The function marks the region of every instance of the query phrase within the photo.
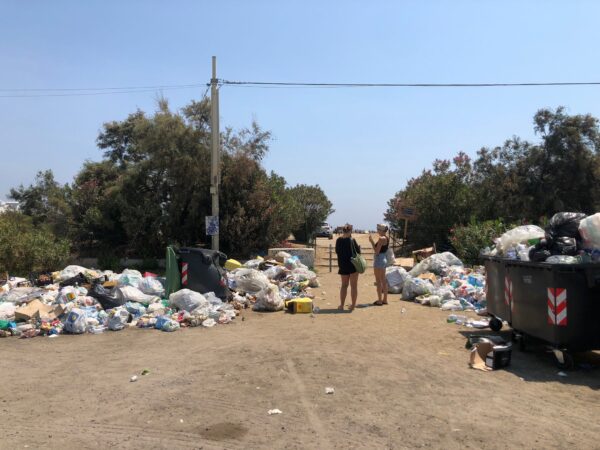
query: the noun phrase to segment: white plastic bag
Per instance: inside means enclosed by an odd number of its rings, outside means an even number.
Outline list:
[[[2,302],[4,303],[0,303],[0,320],[13,320],[15,315],[15,310],[16,308],[14,303],[8,302]]]
[[[544,238],[545,234],[544,230],[538,226],[534,225],[522,225],[524,226],[519,226],[508,231],[501,236],[497,242],[497,247],[501,255],[504,255],[511,248],[515,247],[519,244],[526,244],[528,240],[542,238]]]
[[[137,288],[142,280],[143,278],[141,273],[137,270],[133,270],[125,269],[118,278],[117,283],[117,287],[128,286],[132,286]]]
[[[165,289],[160,281],[154,277],[144,277],[139,283],[138,288],[145,294],[162,297],[165,293]]]
[[[277,265],[269,268],[263,272],[268,279],[270,280],[277,279],[283,275],[286,270],[284,267]]]
[[[146,305],[157,302],[161,299],[158,296],[145,294],[137,288],[132,286],[123,286],[115,288],[115,296],[123,302],[137,302]]]
[[[114,331],[118,331],[124,329],[126,326],[129,315],[129,313],[125,307],[118,307],[110,310],[108,314],[108,329]]]
[[[319,286],[317,277],[316,273],[306,268],[296,268],[292,270],[292,275],[295,281],[300,282],[309,281],[309,287],[317,287]]]
[[[266,289],[269,284],[269,280],[265,274],[257,270],[251,269],[240,269],[235,271],[234,275],[234,279],[238,290],[249,293],[254,294]]]
[[[575,257],[566,255],[555,255],[548,257],[545,261],[546,263],[555,264],[576,264],[580,261]]]
[[[452,266],[458,266],[462,267],[463,265],[462,261],[453,254],[449,252],[444,252],[439,254],[435,254],[418,263],[409,273],[411,276],[416,277],[424,273],[429,272],[442,276],[446,274]]]
[[[427,280],[416,278],[410,278],[406,279],[404,285],[402,293],[402,298],[406,300],[414,300],[418,296],[422,295],[429,294],[433,291],[434,287],[432,283]]]
[[[206,299],[210,304],[211,306],[215,307],[219,307],[223,305],[223,301],[212,292],[208,292],[210,293],[203,294]]]
[[[581,220],[579,227],[579,231],[581,236],[583,240],[583,244],[585,249],[600,249],[600,213],[596,213]]]
[[[198,308],[203,307],[208,307],[209,303],[207,299],[201,294],[197,292],[187,289],[183,289],[170,295],[169,300],[170,304],[180,310],[191,312]]]
[[[85,274],[90,271],[84,267],[76,265],[69,265],[61,271],[59,275],[59,279],[54,281],[64,281],[66,280],[74,277],[80,273]]]
[[[405,281],[409,276],[407,271],[400,267],[395,266],[386,268],[386,278],[388,285],[388,291],[393,288],[398,292],[391,292],[396,294],[402,290]]]
[[[64,330],[69,333],[77,334],[81,334],[85,332],[87,327],[86,316],[84,311],[77,308],[73,308],[68,314],[64,322]]]
[[[394,252],[392,248],[390,247],[389,247],[386,253],[386,258],[388,267],[393,266],[396,262]]]
[[[256,311],[279,311],[283,309],[284,302],[279,294],[279,289],[275,284],[270,284],[257,295],[257,300],[253,308]]]

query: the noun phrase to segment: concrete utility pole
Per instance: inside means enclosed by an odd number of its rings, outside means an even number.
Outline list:
[[[216,71],[216,56],[212,56],[211,100],[211,183],[210,190],[212,202],[212,216],[218,219],[219,215],[219,198],[220,176],[220,142],[219,117],[218,81]],[[212,249],[219,251],[219,232],[217,231],[212,237]]]

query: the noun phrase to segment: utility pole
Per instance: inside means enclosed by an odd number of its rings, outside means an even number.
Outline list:
[[[220,176],[220,142],[219,117],[218,81],[216,71],[216,56],[212,56],[211,100],[211,179],[210,190],[212,202],[212,215],[218,222],[219,214],[219,198]],[[212,249],[219,251],[219,231],[212,235]]]

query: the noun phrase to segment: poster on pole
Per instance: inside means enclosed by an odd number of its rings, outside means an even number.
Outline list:
[[[219,217],[217,216],[206,216],[205,220],[206,224],[206,234],[207,236],[211,236],[218,235],[219,233]]]

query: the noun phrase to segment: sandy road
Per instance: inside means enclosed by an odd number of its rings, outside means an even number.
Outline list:
[[[101,334],[25,340],[0,339],[2,378],[0,385],[0,448],[202,448],[206,449],[277,448],[447,448],[600,448],[600,369],[574,370],[567,378],[558,377],[552,356],[540,349],[524,354],[514,350],[512,366],[508,370],[486,373],[469,369],[463,328],[446,322],[445,312],[398,300],[394,295],[389,306],[360,308],[351,313],[337,313],[338,275],[321,273],[322,287],[316,290],[319,315],[264,314],[247,311],[232,324],[211,329],[186,329],[173,333],[136,329]],[[372,274],[361,275],[359,303],[371,303],[374,292]],[[133,384],[128,379],[145,368],[151,371]],[[281,409],[284,414],[268,416],[268,409]],[[335,387],[335,395],[324,394],[327,386]]]

